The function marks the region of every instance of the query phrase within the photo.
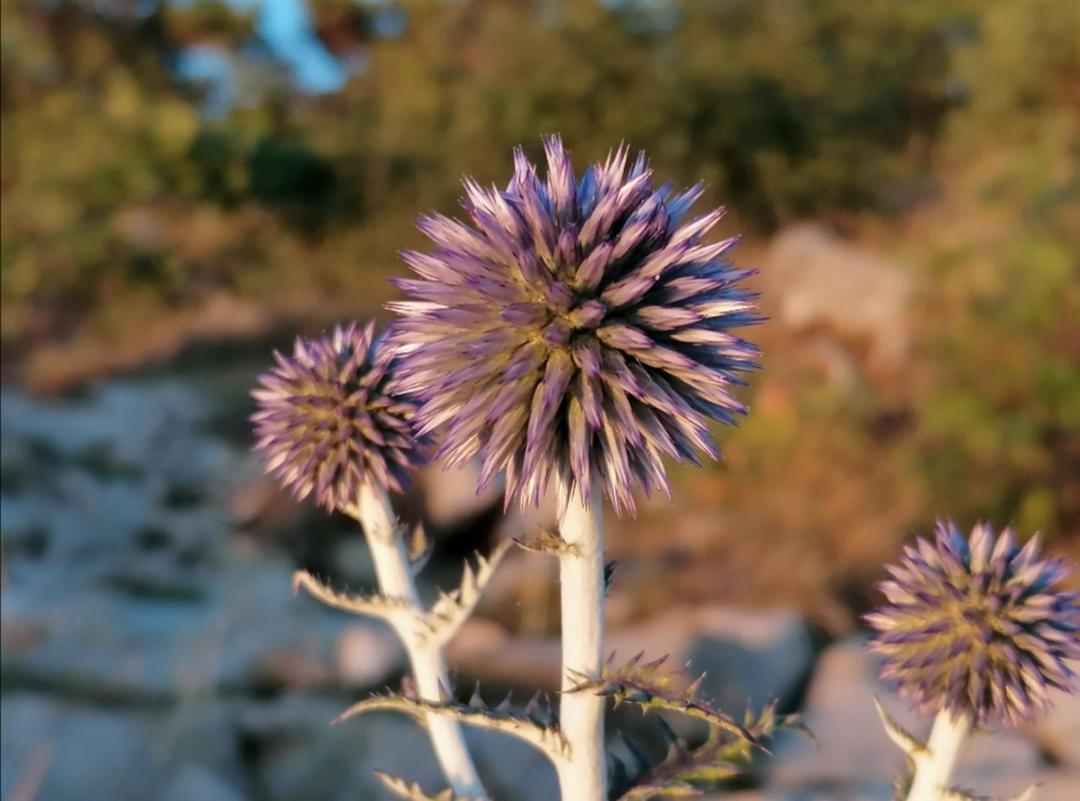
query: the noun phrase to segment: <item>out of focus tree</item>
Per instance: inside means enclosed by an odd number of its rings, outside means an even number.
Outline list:
[[[968,100],[951,118],[938,154],[948,199],[932,210],[937,215],[922,251],[927,264],[926,355],[932,370],[920,434],[925,443],[921,462],[937,503],[1004,520],[1015,518],[1022,528],[1060,534],[1080,534],[1080,5],[1049,0],[1001,0],[981,7],[977,26],[968,42],[957,49],[955,78]]]
[[[340,0],[311,2],[314,31],[332,53],[349,57],[354,74],[342,92],[319,99],[278,80],[282,67],[266,55],[249,10],[216,0],[178,4],[95,3],[15,1],[4,4],[4,336],[6,344],[76,334],[86,325],[121,334],[132,313],[153,316],[217,290],[291,292],[300,277],[314,295],[367,281],[366,265],[386,269],[420,209],[453,204],[463,172],[495,177],[513,144],[536,148],[541,133],[560,130],[582,157],[597,157],[622,139],[652,152],[658,168],[687,183],[702,176],[752,224],[764,230],[795,215],[886,205],[927,180],[926,148],[946,110],[944,14],[897,9],[894,4],[826,2],[535,3],[530,0],[468,0],[454,4],[411,0],[374,7]],[[203,114],[199,83],[184,80],[176,66],[195,49],[217,53],[232,70],[223,78],[247,90],[222,117]]]
[[[341,89],[320,95],[301,89],[249,4],[204,0],[169,3],[73,0],[10,0],[0,4],[1,342],[7,374],[33,375],[46,352],[86,368],[182,332],[235,324],[237,308],[255,309],[264,326],[278,320],[322,325],[343,314],[370,313],[389,293],[382,278],[399,269],[396,252],[417,242],[413,219],[430,207],[453,212],[462,174],[504,181],[511,147],[522,143],[535,156],[542,133],[561,131],[579,161],[600,157],[621,140],[648,151],[658,172],[684,184],[705,178],[711,202],[729,204],[743,229],[759,237],[802,217],[823,219],[902,253],[924,289],[912,313],[919,349],[908,385],[835,396],[802,378],[792,380],[793,401],[760,397],[761,425],[752,420],[732,453],[748,480],[728,484],[723,503],[743,526],[771,508],[776,528],[850,544],[845,519],[866,543],[946,511],[964,520],[980,514],[1063,535],[1080,531],[1080,297],[1080,204],[1080,9],[1062,0],[547,0],[379,1],[307,0],[312,35],[346,77]],[[906,421],[885,439],[877,433],[889,417]],[[798,406],[787,417],[769,417],[769,407]],[[789,470],[790,482],[754,488]],[[855,473],[865,482],[858,492],[845,486]]]

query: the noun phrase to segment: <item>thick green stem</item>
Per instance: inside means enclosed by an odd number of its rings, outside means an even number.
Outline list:
[[[562,492],[563,505],[559,525],[561,537],[566,547],[560,555],[562,650],[562,693],[560,703],[560,729],[569,746],[569,758],[558,764],[562,801],[606,801],[606,764],[604,738],[604,719],[605,699],[590,692],[567,692],[584,680],[600,680],[604,662],[604,553],[602,511],[602,498],[595,491],[587,506],[578,493]]]
[[[420,612],[421,605],[405,546],[394,525],[395,518],[385,491],[365,484],[361,489],[357,506],[357,516],[365,532],[382,594],[405,602]],[[461,726],[457,721],[442,715],[428,715],[427,725],[435,754],[450,785],[456,795],[469,799],[483,799],[488,798],[466,747]],[[421,638],[415,625],[407,626],[395,626],[408,655],[418,694],[422,700],[437,702],[444,700],[445,688],[449,686],[447,669],[441,649]]]

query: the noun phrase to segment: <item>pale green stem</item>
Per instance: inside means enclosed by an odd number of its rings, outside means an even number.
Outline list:
[[[607,801],[604,733],[605,699],[590,692],[567,692],[584,680],[600,680],[604,662],[604,557],[602,499],[599,492],[594,491],[587,508],[579,494],[563,491],[559,501],[563,504],[559,524],[560,535],[566,547],[559,555],[562,641],[562,671],[560,709],[560,729],[569,747],[569,758],[557,763],[562,801]]]
[[[405,545],[395,526],[395,518],[388,498],[383,490],[366,484],[361,487],[356,512],[366,536],[381,591],[384,596],[404,601],[419,612],[422,608]],[[487,799],[486,794],[467,749],[459,722],[443,715],[428,715],[427,726],[436,757],[456,796],[469,799]],[[440,648],[425,641],[414,626],[395,626],[408,655],[418,695],[423,700],[438,702],[445,700],[445,690],[449,685],[446,664]]]
[[[915,757],[915,774],[906,801],[941,801],[949,787],[950,778],[958,758],[961,746],[971,728],[971,719],[965,715],[954,715],[947,711],[942,711],[936,717],[925,750],[918,753]]]

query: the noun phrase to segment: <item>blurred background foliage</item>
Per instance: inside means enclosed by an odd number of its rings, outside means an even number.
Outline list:
[[[764,369],[750,390],[753,413],[740,431],[720,433],[728,460],[705,471],[677,471],[677,506],[650,505],[614,548],[651,558],[638,576],[644,604],[659,572],[680,569],[688,595],[715,587],[766,601],[789,592],[828,606],[863,605],[867,586],[901,539],[939,515],[1017,523],[1025,533],[1039,528],[1064,548],[1080,547],[1080,4],[1056,0],[612,0],[290,1],[303,42],[284,47],[263,3],[213,0],[4,0],[2,7],[2,330],[4,378],[39,390],[63,390],[114,371],[170,359],[193,341],[272,338],[276,332],[316,330],[340,317],[375,313],[392,292],[383,279],[402,270],[396,253],[419,242],[412,222],[428,208],[454,212],[462,174],[504,181],[514,144],[536,154],[542,133],[560,131],[579,161],[600,157],[621,140],[647,150],[658,173],[678,183],[708,181],[707,201],[730,207],[729,228],[747,233],[739,261],[767,266],[776,236],[807,220],[890,262],[913,288],[903,316],[904,357],[882,369],[835,323],[854,376],[835,381],[819,358],[823,332],[771,323],[753,334],[765,345]],[[765,269],[763,307],[772,315],[787,289]],[[768,576],[797,563],[800,577]],[[657,542],[661,524],[676,534]]]

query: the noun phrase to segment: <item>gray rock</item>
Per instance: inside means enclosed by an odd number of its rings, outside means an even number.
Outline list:
[[[161,801],[244,801],[244,797],[240,795],[225,781],[198,765],[185,765],[169,783]]]
[[[700,691],[702,696],[714,700],[723,709],[740,718],[748,705],[758,711],[769,700],[789,701],[798,693],[813,665],[814,652],[804,620],[796,613],[786,610],[754,611],[715,607],[678,609],[609,633],[607,647],[616,653],[616,665],[643,651],[643,661],[669,655],[669,665],[676,667],[689,663],[687,682],[703,671],[707,674]],[[469,621],[449,647],[448,655],[452,671],[468,678],[529,691],[557,688],[560,666],[559,640],[514,638],[490,621]],[[618,721],[624,732],[644,744],[657,745],[651,720],[631,712]],[[686,737],[702,735],[700,723],[681,715],[664,713],[669,724]]]
[[[0,703],[2,722],[0,729],[0,794],[5,798],[15,797],[17,791],[26,797],[63,801],[138,801],[145,797],[147,773],[144,769],[151,762],[146,729],[136,721],[118,713],[79,708],[39,697],[19,694],[4,696]]]
[[[6,435],[31,440],[63,460],[81,462],[92,472],[115,473],[118,469],[126,473],[150,470],[169,473],[172,477],[200,479],[208,470],[221,469],[230,458],[227,449],[206,450],[186,436],[210,415],[208,405],[191,386],[177,378],[151,381],[120,381],[106,384],[79,398],[41,400],[8,390],[3,392],[0,418]]]
[[[706,672],[706,677],[701,686],[702,694],[718,702],[721,708],[737,712],[748,704],[758,710],[772,698],[787,705],[809,676],[814,660],[814,651],[805,621],[798,613],[788,610],[735,610],[719,608],[698,610],[694,616],[697,627],[696,637],[684,654],[692,673]]]
[[[184,700],[169,710],[147,716],[146,724],[148,728],[151,755],[155,764],[165,773],[178,775],[196,768],[235,788],[244,788],[247,783],[237,705],[234,701],[212,698],[193,698]]]
[[[274,698],[263,701],[247,700],[238,704],[237,715],[238,725],[245,738],[263,741],[278,741],[303,740],[323,731],[336,716],[348,706],[349,701],[335,696],[304,694],[297,692],[287,692]]]
[[[407,717],[390,714],[374,714],[357,717],[334,726],[329,722],[349,704],[343,699],[290,694],[264,703],[245,702],[240,713],[241,726],[246,738],[257,742],[259,784],[271,801],[360,799],[392,799],[373,776],[376,770],[421,783],[429,792],[444,789],[445,785],[425,731]],[[492,796],[500,801],[552,801],[558,793],[554,770],[546,757],[523,742],[501,734],[466,728],[466,736],[480,773]]]
[[[366,587],[375,588],[379,585],[370,551],[365,538],[361,536],[357,536],[340,540],[335,546],[333,552],[333,563],[342,583],[350,587]]]
[[[331,715],[324,716],[322,724],[304,733],[274,737],[261,744],[256,768],[266,801],[354,801],[359,798],[374,801],[390,801],[393,797],[374,776],[375,769],[420,783],[432,792],[445,786],[425,732],[412,721],[399,715],[383,714],[364,715],[331,727],[329,720],[343,708],[335,705]]]
[[[477,462],[471,462],[457,469],[444,469],[440,466],[431,466],[421,472],[416,479],[423,498],[424,516],[434,526],[444,529],[451,529],[494,507],[502,499],[502,484],[498,481],[492,481],[483,493],[477,493],[476,488],[480,470]]]
[[[483,782],[491,798],[509,801],[550,801],[559,797],[558,782],[554,767],[547,757],[523,741],[498,733],[471,729],[466,731],[469,750],[473,755]]]
[[[1071,768],[1051,769],[1047,768],[1026,775],[1009,777],[993,790],[1003,800],[1016,798],[1029,787],[1037,787],[1032,801],[1075,801],[1080,793],[1080,771]]]
[[[770,245],[763,277],[769,296],[778,305],[777,322],[794,332],[813,332],[815,336],[802,339],[803,347],[812,342],[831,373],[841,380],[849,370],[844,361],[857,365],[859,349],[868,350],[870,369],[893,370],[903,362],[910,346],[906,309],[913,289],[911,275],[877,254],[849,243],[819,225],[805,224],[782,231]]]
[[[707,606],[672,610],[609,633],[607,647],[616,654],[616,664],[642,651],[643,661],[669,655],[669,664],[680,666],[689,662],[688,679],[704,671],[708,674],[702,686],[702,694],[739,715],[749,704],[758,709],[771,698],[786,702],[797,693],[813,666],[814,652],[804,619],[791,610],[739,610],[721,606]],[[452,669],[466,676],[523,688],[556,688],[560,669],[559,640],[512,638],[488,621],[469,621],[449,648],[448,656]]]
[[[114,582],[137,591],[189,594],[194,564],[216,562],[229,551],[231,522],[227,496],[250,457],[202,430],[209,408],[192,388],[176,380],[110,383],[80,398],[56,400],[31,399],[15,391],[3,390],[0,420],[4,481],[0,491],[0,509],[5,541],[5,567],[12,579],[22,584],[36,583],[41,591],[53,594],[80,586]]]
[[[1034,728],[1033,735],[1040,743],[1045,751],[1058,762],[1080,770],[1080,694],[1057,692],[1053,698],[1053,705],[1047,717],[1038,723]]]
[[[853,639],[833,645],[822,654],[807,694],[803,718],[818,739],[816,745],[797,737],[780,738],[773,749],[770,784],[778,788],[841,787],[887,782],[904,764],[903,754],[886,738],[872,701],[877,697],[895,719],[917,737],[924,737],[930,725],[913,715],[876,677],[876,665],[863,640]],[[1037,746],[1018,732],[979,733],[967,740],[955,776],[957,785],[992,792],[1008,778],[1029,773],[1041,764]]]
[[[3,590],[3,618],[32,633],[12,642],[5,636],[0,657],[9,686],[44,686],[91,697],[117,697],[127,699],[156,699],[267,687],[309,687],[342,686],[360,689],[381,685],[405,667],[404,655],[396,638],[383,626],[329,610],[307,598],[295,598],[291,590],[291,572],[287,565],[264,559],[240,562],[211,577],[198,600],[135,598],[103,590],[86,590],[74,596],[12,582]]]

